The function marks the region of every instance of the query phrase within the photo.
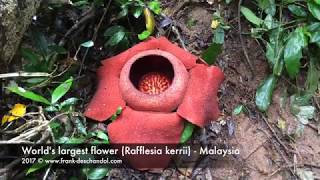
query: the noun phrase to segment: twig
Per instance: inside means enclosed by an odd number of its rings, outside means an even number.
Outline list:
[[[71,27],[60,41],[59,44],[59,46],[63,46],[64,45],[67,38],[76,30],[82,25],[84,24],[94,17],[95,13],[95,6],[93,5],[85,14],[78,22]]]
[[[290,168],[295,166],[298,167],[302,167],[307,166],[320,169],[320,166],[312,164],[304,163],[305,164],[300,164],[296,165],[298,164],[293,164],[285,166],[280,167],[274,171],[269,175],[268,175],[267,179],[269,179],[276,174],[286,168]]]
[[[181,37],[181,36],[177,28],[173,25],[172,27],[171,25],[172,30],[176,35],[180,43],[183,48],[183,49],[187,50],[187,49],[183,40]]]
[[[319,133],[319,128],[312,124],[308,123],[307,126],[314,130],[318,133]]]
[[[275,137],[275,138],[280,145],[285,149],[285,153],[288,155],[288,151],[291,152],[293,151],[291,150],[289,150],[284,144],[275,132],[274,130],[264,116],[263,115],[261,116],[264,121],[267,125],[269,129],[272,133],[273,137]],[[289,165],[290,164],[288,160],[285,156],[281,151],[279,147],[274,144],[276,143],[272,143],[272,145],[276,148],[280,155],[284,160],[287,165]],[[296,176],[295,172],[290,168],[292,167],[289,167],[289,171],[291,172],[293,176]]]
[[[265,122],[269,129],[272,133],[275,138],[278,142],[285,150],[288,155],[288,152],[292,152],[294,153],[292,150],[288,149],[288,148],[282,141],[271,126],[270,124],[264,116],[262,114],[262,118],[264,122]]]
[[[101,17],[99,22],[95,29],[92,39],[92,40],[94,43],[98,35],[98,32],[103,21],[104,20],[110,6],[112,0],[109,0],[109,1],[106,8],[104,10],[102,17]],[[83,68],[85,59],[89,51],[89,47],[88,49],[87,47],[84,55],[81,61],[80,68],[78,74],[78,76],[80,76]]]
[[[43,180],[46,180],[48,176],[51,169],[52,164],[50,164],[47,170],[46,171],[46,172],[43,177]]]
[[[0,74],[0,79],[5,78],[23,77],[49,77],[52,75],[48,73],[38,72],[13,72],[15,73],[10,73]]]
[[[245,56],[246,61],[249,66],[250,70],[252,74],[251,78],[255,77],[254,76],[254,69],[248,54],[247,49],[244,42],[241,32],[242,32],[241,22],[240,7],[241,9],[242,0],[239,0],[238,5],[238,26],[240,41],[243,52]]]
[[[244,157],[244,161],[248,160],[251,156],[257,152],[268,140],[266,140],[257,147],[245,158]]]

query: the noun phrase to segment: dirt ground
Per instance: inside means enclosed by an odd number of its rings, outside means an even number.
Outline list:
[[[179,27],[188,49],[190,51],[197,54],[210,43],[212,36],[210,29],[212,13],[217,9],[221,11],[225,20],[231,27],[227,32],[223,52],[219,57],[216,64],[223,69],[226,78],[220,90],[220,108],[223,112],[223,116],[219,119],[224,123],[213,123],[204,130],[197,132],[194,138],[199,139],[202,144],[211,143],[220,147],[233,148],[237,148],[241,151],[239,155],[232,156],[223,158],[219,157],[207,157],[201,160],[202,168],[179,169],[179,173],[173,169],[169,169],[162,173],[161,177],[180,178],[188,177],[194,179],[300,179],[292,174],[303,169],[305,172],[312,171],[315,179],[320,179],[320,141],[319,134],[315,128],[310,126],[305,127],[302,136],[294,140],[290,139],[286,135],[297,123],[295,118],[290,112],[288,108],[284,111],[279,110],[280,104],[281,94],[285,88],[287,82],[282,80],[278,83],[278,87],[274,94],[273,102],[267,113],[263,114],[259,112],[255,106],[254,98],[257,87],[268,74],[268,66],[263,49],[254,39],[247,35],[243,36],[248,53],[254,68],[254,74],[253,77],[246,62],[239,39],[237,8],[237,3],[224,7],[218,3],[211,5],[206,2],[202,3],[191,3],[187,5],[170,1],[166,4],[168,13],[175,13],[173,17],[176,21],[180,22]],[[232,116],[233,109],[240,104],[245,105],[248,109],[248,113],[237,116]],[[280,118],[286,122],[287,126],[284,132],[277,127],[277,123]],[[242,21],[242,32],[249,32],[249,25]],[[187,22],[191,20],[195,23],[188,27]]]
[[[212,36],[210,29],[212,13],[219,9],[231,29],[226,32],[226,36],[223,53],[219,56],[216,64],[223,69],[226,78],[219,92],[219,106],[223,113],[219,122],[213,123],[205,129],[196,131],[192,141],[199,142],[203,145],[209,144],[224,148],[236,148],[240,149],[240,154],[226,157],[210,156],[203,158],[193,168],[167,169],[163,172],[150,172],[142,173],[129,169],[115,169],[111,171],[110,177],[120,178],[152,179],[156,177],[163,179],[229,179],[248,179],[252,180],[263,179],[299,179],[294,173],[302,169],[307,172],[312,171],[315,179],[320,179],[320,138],[316,129],[308,126],[304,129],[303,136],[294,140],[290,139],[277,126],[279,118],[285,120],[288,125],[286,129],[288,131],[296,125],[296,120],[287,107],[287,111],[280,111],[280,104],[281,94],[285,88],[287,81],[281,80],[274,94],[273,102],[267,113],[263,114],[255,108],[255,92],[258,86],[268,74],[268,66],[263,49],[256,40],[247,35],[243,36],[250,60],[254,68],[254,76],[251,72],[243,54],[238,28],[237,3],[224,7],[218,3],[209,4],[205,2],[184,3],[180,1],[168,1],[165,5],[167,14],[173,14],[172,18],[176,21],[188,50],[193,53],[199,55],[203,49],[210,44]],[[240,104],[246,105],[249,112],[238,116],[232,116],[233,109]],[[242,21],[242,32],[250,32],[249,25]],[[188,25],[189,21],[193,22],[192,26]]]

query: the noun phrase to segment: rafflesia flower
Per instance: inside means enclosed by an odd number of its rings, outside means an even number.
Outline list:
[[[85,112],[85,116],[101,122],[107,120],[116,112],[119,107],[123,108],[121,115],[114,121],[109,124],[107,129],[111,143],[136,143],[149,144],[153,143],[174,144],[178,144],[184,127],[184,121],[187,121],[197,126],[202,127],[217,119],[219,115],[219,111],[217,101],[217,91],[224,78],[222,71],[217,66],[209,66],[203,63],[195,56],[173,44],[163,37],[159,38],[151,38],[134,46],[126,51],[118,55],[102,61],[103,66],[98,71],[98,75],[99,83],[95,94],[88,106]],[[168,163],[169,159],[161,162],[165,167]],[[140,162],[131,162],[132,165]]]

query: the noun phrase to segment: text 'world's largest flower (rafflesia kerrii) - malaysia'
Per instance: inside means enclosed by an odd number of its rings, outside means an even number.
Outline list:
[[[197,126],[202,127],[217,119],[219,115],[217,99],[217,91],[224,78],[223,72],[217,66],[209,66],[202,63],[197,63],[199,58],[184,50],[168,41],[164,36],[160,38],[151,38],[134,46],[118,55],[102,61],[103,66],[99,68],[98,73],[99,83],[95,94],[85,111],[85,116],[101,122],[107,120],[116,112],[119,107],[123,108],[121,115],[114,121],[109,124],[107,128],[108,133],[111,143],[136,143],[149,144],[153,143],[174,144],[178,144],[184,127],[184,121],[187,121]],[[170,161],[162,162],[164,166]],[[134,162],[130,163],[135,166]]]

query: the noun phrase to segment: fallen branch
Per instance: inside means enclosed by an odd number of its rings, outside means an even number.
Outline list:
[[[15,73],[10,73],[0,74],[0,79],[8,78],[21,77],[50,77],[51,75],[52,74],[41,72],[13,72]]]

